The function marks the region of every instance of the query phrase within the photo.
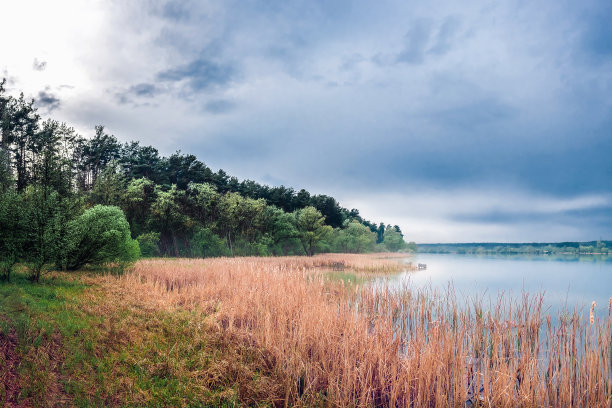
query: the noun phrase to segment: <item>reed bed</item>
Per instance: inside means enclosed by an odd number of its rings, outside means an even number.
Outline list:
[[[278,406],[364,406],[443,407],[450,406],[541,407],[610,407],[612,402],[612,333],[610,316],[593,316],[593,323],[578,310],[552,317],[543,313],[543,296],[525,294],[519,299],[499,298],[487,305],[481,298],[460,306],[451,288],[443,294],[429,289],[416,291],[407,286],[394,291],[366,285],[354,286],[327,279],[323,270],[335,262],[343,262],[356,270],[370,271],[379,262],[382,270],[398,260],[352,255],[328,255],[310,258],[245,258],[194,260],[147,260],[138,262],[133,271],[118,280],[126,291],[146,298],[153,303],[198,309],[213,328],[234,341],[260,350],[266,370],[274,372],[278,381],[270,389],[266,402]],[[242,395],[242,401],[249,401],[248,395]]]

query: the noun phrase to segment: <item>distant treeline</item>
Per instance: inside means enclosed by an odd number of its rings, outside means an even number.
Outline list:
[[[418,248],[418,252],[423,253],[444,253],[467,254],[608,254],[612,254],[612,241],[603,241],[572,242],[544,243],[461,243],[439,244],[419,244]]]
[[[132,240],[136,238],[143,256],[207,256],[312,254],[316,252],[366,252],[376,250],[400,251],[407,248],[400,227],[373,223],[360,217],[358,209],[345,209],[332,197],[286,187],[272,187],[249,180],[239,180],[222,170],[213,171],[193,155],[179,152],[163,158],[153,146],[142,146],[136,141],[122,144],[102,126],[96,126],[93,138],[82,137],[66,124],[50,119],[42,121],[32,101],[6,95],[3,80],[0,84],[0,260],[51,262],[66,266],[65,254],[55,247],[66,247],[67,233],[64,227],[98,205],[119,208],[128,222]],[[111,214],[100,209],[95,214]]]

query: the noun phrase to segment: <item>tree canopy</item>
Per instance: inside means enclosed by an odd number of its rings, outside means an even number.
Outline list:
[[[0,271],[8,278],[15,262],[30,263],[36,280],[45,265],[52,264],[65,269],[75,269],[87,264],[115,260],[126,261],[135,258],[139,246],[145,256],[311,255],[324,251],[364,252],[376,250],[403,250],[405,246],[399,227],[391,228],[365,220],[356,209],[347,210],[335,198],[289,187],[264,185],[251,180],[240,180],[221,169],[214,171],[193,155],[178,151],[166,157],[160,155],[156,148],[142,145],[137,141],[122,143],[103,126],[96,126],[90,138],[82,137],[69,125],[50,119],[42,120],[32,101],[8,95],[3,80],[0,88]]]

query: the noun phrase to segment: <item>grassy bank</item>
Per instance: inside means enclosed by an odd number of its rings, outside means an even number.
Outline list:
[[[503,299],[490,306],[477,302],[460,308],[452,293],[413,292],[408,288],[398,291],[376,291],[346,283],[377,270],[392,272],[400,269],[396,260],[364,255],[335,255],[306,258],[244,258],[197,260],[148,260],[137,263],[133,271],[120,276],[81,273],[48,275],[37,286],[16,278],[13,283],[0,285],[1,346],[2,400],[9,406],[366,406],[578,406],[609,407],[612,400],[611,362],[612,334],[610,316],[594,316],[593,325],[577,311],[552,319],[542,313],[541,298]],[[329,272],[341,264],[345,270]]]
[[[210,325],[200,310],[182,307],[178,304],[149,298],[147,292],[137,293],[129,286],[118,284],[117,277],[86,274],[63,274],[55,273],[34,285],[18,274],[11,284],[0,285],[0,375],[3,380],[0,386],[0,400],[4,406],[226,406],[235,406],[242,402],[267,401],[269,380],[258,349],[235,341]],[[243,396],[239,401],[239,389]]]

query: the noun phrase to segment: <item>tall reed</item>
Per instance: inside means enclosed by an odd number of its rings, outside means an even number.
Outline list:
[[[543,313],[543,296],[523,294],[519,299],[502,296],[488,304],[479,298],[467,304],[458,302],[452,288],[441,294],[431,289],[414,290],[408,286],[395,290],[369,286],[355,286],[327,279],[321,269],[342,258],[346,264],[368,271],[379,265],[391,269],[391,261],[374,257],[333,255],[308,258],[244,258],[197,260],[141,260],[131,273],[119,278],[126,291],[184,307],[200,308],[217,329],[236,341],[256,347],[265,353],[267,364],[283,381],[275,387],[268,402],[278,406],[407,406],[414,407],[460,406],[539,407],[609,407],[612,402],[612,334],[610,317],[593,316],[593,325],[577,310],[554,317]]]

